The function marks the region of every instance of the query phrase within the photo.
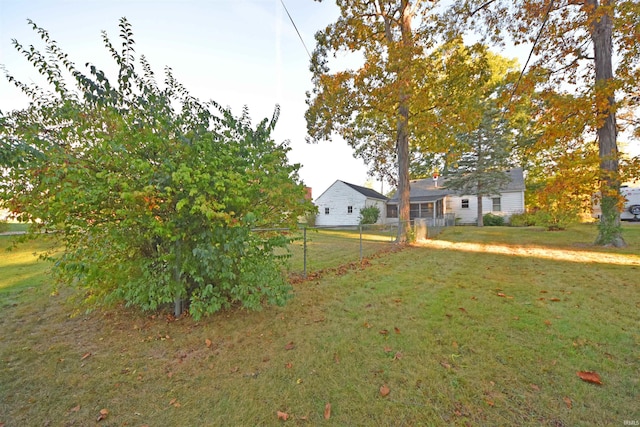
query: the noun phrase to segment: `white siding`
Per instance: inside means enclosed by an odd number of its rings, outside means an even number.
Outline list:
[[[316,219],[316,225],[321,226],[331,226],[358,225],[360,217],[360,209],[366,206],[367,198],[362,194],[340,181],[336,181],[317,199],[315,203],[318,208],[318,213]],[[348,206],[352,206],[352,213],[348,213]],[[329,214],[325,214],[325,208],[329,208]]]
[[[462,224],[472,224],[477,222],[477,196],[473,195],[458,196],[450,195],[446,203],[446,212],[450,212],[455,213],[456,219]],[[491,213],[505,217],[507,221],[510,216],[515,213],[520,213],[524,212],[524,192],[506,192],[500,195],[501,201],[501,209],[498,213],[493,211],[492,197],[483,197],[483,214]],[[462,209],[462,203],[463,198],[469,201],[469,207]]]

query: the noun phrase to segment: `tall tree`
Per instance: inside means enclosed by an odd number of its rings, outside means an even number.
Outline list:
[[[59,279],[82,288],[91,302],[122,301],[145,310],[155,310],[161,305],[174,303],[176,316],[186,308],[196,318],[236,304],[255,309],[265,302],[281,304],[289,297],[290,288],[280,269],[281,258],[273,249],[287,245],[286,236],[251,232],[253,227],[296,227],[297,217],[313,209],[297,176],[299,166],[287,163],[288,145],[275,143],[270,136],[277,121],[278,108],[273,117],[253,126],[246,110],[238,117],[213,102],[203,103],[189,94],[167,68],[163,87],[159,85],[145,57],[135,60],[132,28],[124,18],[120,22],[121,51],[117,50],[104,32],[103,41],[119,68],[117,78],[110,80],[104,72],[89,64],[86,74],[76,67],[45,30],[32,23],[33,28],[44,41],[47,56],[33,46],[26,48],[14,40],[14,45],[46,79],[52,91],[26,84],[7,75],[32,100],[29,108],[0,115],[0,169],[4,177],[0,185],[0,200],[19,221],[30,222],[34,238],[43,230],[55,230],[54,236],[64,243],[64,252],[55,264]]]
[[[449,189],[457,191],[461,194],[477,194],[477,227],[483,227],[483,198],[494,195],[498,195],[509,181],[507,172],[510,162],[512,143],[507,122],[501,115],[500,111],[492,106],[490,99],[486,101],[482,119],[476,129],[458,136],[460,147],[463,151],[449,171],[446,187]]]
[[[501,43],[503,35],[508,34],[516,44],[531,43],[534,62],[530,75],[542,80],[548,87],[560,92],[572,92],[578,100],[586,101],[590,108],[572,112],[581,117],[587,131],[591,131],[596,137],[599,145],[602,214],[596,243],[604,245],[624,246],[619,218],[620,184],[616,113],[620,107],[631,104],[628,100],[638,92],[640,51],[640,26],[636,23],[640,12],[640,3],[632,0],[457,0],[451,15],[454,22],[466,21],[486,28],[491,39]],[[614,74],[612,61],[615,46],[618,66]],[[614,93],[622,97],[622,102],[616,102]],[[590,45],[593,53],[589,53]]]
[[[409,163],[412,108],[415,102],[416,59],[432,41],[429,19],[438,2],[415,0],[339,0],[340,16],[337,21],[316,34],[316,44],[311,63],[314,88],[307,96],[308,109],[306,115],[309,140],[314,142],[329,139],[334,131],[340,134],[366,162],[374,165],[373,169],[382,172],[388,171],[387,163],[397,163],[397,173],[394,178],[399,194],[399,221],[398,242],[407,240],[407,226],[409,219]],[[330,71],[328,55],[340,51],[347,51],[362,56],[361,66],[354,70]],[[419,29],[413,29],[416,22]]]

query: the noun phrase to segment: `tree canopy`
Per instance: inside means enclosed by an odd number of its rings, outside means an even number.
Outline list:
[[[544,96],[543,115],[555,125],[547,128],[550,144],[554,144],[554,138],[567,136],[569,130],[575,133],[569,137],[581,141],[586,134],[597,141],[599,149],[602,214],[597,242],[601,244],[624,245],[619,220],[620,157],[617,140],[620,131],[637,129],[637,122],[629,109],[635,108],[640,78],[640,27],[637,20],[640,15],[640,4],[633,0],[508,0],[457,0],[450,16],[452,25],[461,24],[483,29],[487,38],[499,44],[508,39],[517,45],[530,43],[532,63],[523,80],[523,88],[539,87]],[[580,129],[565,127],[567,121],[582,124]],[[560,99],[571,102],[553,102]]]
[[[173,302],[178,315],[186,308],[196,318],[236,304],[256,310],[264,302],[282,304],[288,299],[290,287],[281,273],[281,258],[273,250],[289,243],[283,234],[252,232],[253,227],[296,227],[297,218],[313,209],[297,174],[299,166],[287,163],[288,143],[277,144],[270,136],[279,115],[276,107],[273,117],[253,126],[246,107],[240,117],[212,102],[201,102],[174,78],[170,68],[166,68],[162,87],[144,56],[136,60],[131,25],[123,18],[120,22],[121,51],[117,50],[105,32],[102,39],[120,70],[114,80],[90,63],[86,63],[87,74],[78,69],[45,30],[30,22],[45,44],[45,55],[33,46],[25,47],[14,40],[15,47],[46,78],[49,88],[27,85],[8,73],[7,78],[31,98],[29,108],[1,114],[0,143],[2,147],[0,200],[18,220],[31,223],[32,237],[47,229],[65,245],[54,267],[60,281],[80,286],[90,302],[125,302],[149,311]]]

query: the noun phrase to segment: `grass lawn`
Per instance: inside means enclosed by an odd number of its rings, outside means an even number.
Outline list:
[[[313,279],[295,284],[295,296],[285,308],[266,308],[261,312],[227,311],[196,323],[190,317],[174,320],[162,314],[146,315],[121,308],[70,317],[77,309],[67,300],[75,291],[66,288],[55,294],[44,275],[44,266],[27,257],[37,246],[0,256],[0,362],[0,425],[110,426],[201,425],[441,425],[620,426],[640,419],[640,224],[625,225],[625,238],[630,246],[622,250],[591,247],[597,231],[594,226],[578,226],[562,232],[547,232],[530,228],[458,227],[447,229],[435,240],[367,259],[364,268],[337,268]],[[317,237],[314,249],[321,269],[351,261],[335,255],[335,247],[350,243]],[[582,371],[597,372],[603,384],[587,383],[576,374]],[[15,282],[19,268],[35,272]],[[10,237],[0,237],[2,247]],[[380,250],[390,246],[381,241]]]

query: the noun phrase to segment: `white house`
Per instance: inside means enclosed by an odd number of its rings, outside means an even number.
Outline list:
[[[371,206],[377,206],[380,211],[380,217],[377,223],[383,223],[386,210],[385,207],[388,198],[375,190],[337,180],[315,200],[315,204],[318,208],[318,213],[316,217],[316,226],[335,226],[358,225],[360,221],[360,209]]]
[[[441,177],[436,180],[429,178],[410,181],[410,219],[425,218],[435,223],[444,222],[445,217],[454,218],[459,224],[474,224],[477,220],[477,195],[473,194],[465,195],[460,195],[446,188],[446,177]],[[522,168],[514,168],[507,171],[510,179],[508,183],[501,189],[500,193],[489,197],[483,197],[483,214],[490,213],[503,216],[507,221],[512,214],[525,212],[525,201],[524,196],[525,188]],[[398,221],[398,195],[388,200],[386,222],[391,223]]]

